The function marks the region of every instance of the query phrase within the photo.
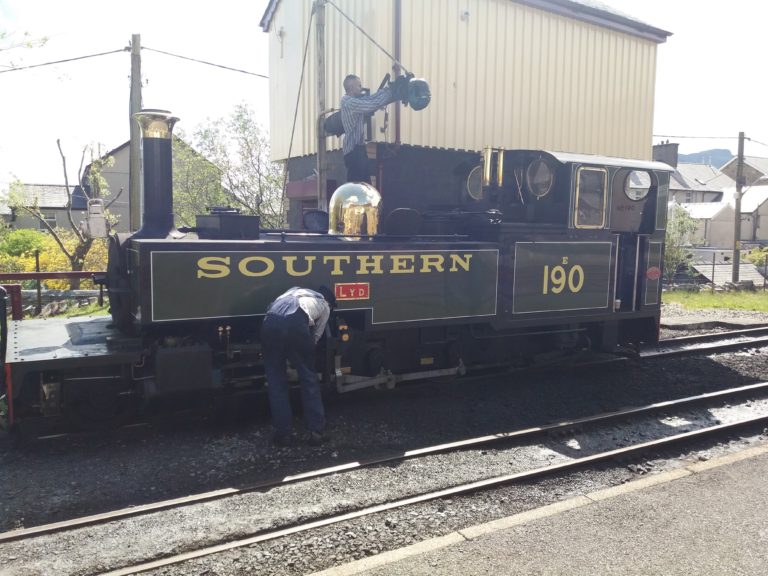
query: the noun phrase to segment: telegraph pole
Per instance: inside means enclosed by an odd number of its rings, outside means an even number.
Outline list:
[[[326,110],[325,95],[325,0],[316,0],[315,5],[316,39],[317,99],[317,180],[318,184],[317,197],[318,210],[327,210],[326,192],[327,183],[326,157],[326,138],[323,125],[324,115]]]
[[[737,164],[736,179],[735,203],[733,254],[732,282],[736,285],[739,281],[740,247],[741,223],[741,204],[743,184],[744,150],[744,143],[745,137],[744,132],[739,132]]]
[[[130,126],[129,171],[129,232],[137,231],[141,226],[141,216],[142,212],[141,201],[141,179],[140,128],[138,123],[132,116],[142,109],[141,79],[141,60],[140,53],[141,47],[139,34],[133,34],[131,42],[131,73],[129,119]]]

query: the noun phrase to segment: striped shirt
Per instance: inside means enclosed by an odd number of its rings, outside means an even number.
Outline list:
[[[395,100],[391,87],[388,86],[371,95],[354,97],[346,94],[342,96],[340,106],[344,135],[342,149],[344,155],[349,154],[356,146],[364,143],[364,123],[366,114],[371,113]]]
[[[330,315],[330,306],[321,294],[312,290],[298,287],[293,287],[277,298],[268,308],[267,313],[273,312],[275,307],[281,315],[295,310],[294,306],[298,305],[306,314],[309,320],[309,330],[316,344],[322,336]],[[292,302],[286,303],[286,299],[292,299]]]

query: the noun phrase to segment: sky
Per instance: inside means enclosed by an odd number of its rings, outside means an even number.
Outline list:
[[[665,43],[658,45],[653,143],[667,140],[680,143],[679,152],[687,153],[716,148],[725,148],[736,154],[739,131],[753,140],[745,143],[745,155],[768,157],[768,77],[765,73],[765,56],[768,52],[765,29],[765,10],[762,4],[747,0],[599,0],[604,4],[655,27],[672,33]],[[729,139],[708,139],[700,136],[727,136]],[[682,136],[697,138],[675,138]]]
[[[130,51],[48,66],[6,72],[9,63],[25,66],[123,49],[129,45],[132,34],[141,34],[141,46],[268,76],[268,36],[258,25],[269,0],[219,0],[213,5],[206,3],[137,0],[107,3],[94,0],[0,0],[0,31],[8,34],[0,43],[0,192],[16,178],[28,183],[63,184],[62,165],[55,140],[60,139],[67,159],[70,181],[75,181],[83,147],[91,144],[105,152],[129,140],[128,107],[129,99]],[[738,132],[743,131],[753,140],[746,143],[746,155],[768,157],[768,124],[765,100],[767,78],[760,64],[766,49],[762,4],[749,0],[601,0],[603,4],[674,34],[658,48],[654,140],[679,142],[681,154],[720,147],[736,152]],[[238,103],[249,104],[258,119],[268,130],[268,80],[146,50],[142,51],[143,107],[168,109],[181,119],[176,128],[190,133],[205,120],[227,117]],[[26,32],[31,39],[49,37],[45,47],[7,49],[23,39]]]
[[[117,50],[128,47],[133,34],[140,34],[141,46],[268,76],[268,35],[258,26],[268,0],[218,0],[214,3],[134,0],[127,2],[106,2],[94,0],[0,0],[0,29],[9,36],[0,41],[0,49],[23,39],[26,32],[30,38],[49,37],[45,47],[29,49],[21,48],[0,51],[0,71],[6,70],[9,59],[21,67]],[[0,73],[0,191],[16,178],[28,183],[63,184],[62,162],[55,142],[60,139],[67,161],[70,181],[75,181],[83,147],[92,144],[106,152],[130,140],[129,110],[131,57],[129,51],[50,66]],[[254,111],[259,122],[268,127],[268,79],[227,70],[145,50],[141,54],[144,108],[168,109],[181,120],[174,129],[189,132],[208,119],[226,118],[238,104],[247,103]]]

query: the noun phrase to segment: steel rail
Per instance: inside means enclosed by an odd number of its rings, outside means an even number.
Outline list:
[[[729,350],[751,346],[768,344],[768,327],[759,327],[733,331],[701,335],[690,336],[673,339],[660,340],[657,345],[647,347],[640,351],[640,359],[652,359],[660,357],[669,357],[679,355],[706,353]]]
[[[102,576],[125,576],[184,562],[190,560],[255,544],[355,519],[374,514],[442,498],[466,494],[523,480],[529,480],[551,474],[573,470],[585,465],[646,451],[652,449],[698,438],[719,432],[735,429],[768,421],[768,414],[728,424],[723,424],[701,429],[587,456],[567,462],[464,484],[338,515],[323,518],[310,522],[272,531],[265,531],[246,538],[233,541],[102,573]]]
[[[710,340],[716,340],[729,337],[736,337],[744,335],[759,334],[768,334],[768,326],[764,325],[760,325],[749,328],[742,328],[735,330],[698,334],[660,340],[658,344],[670,344],[692,342],[702,342]]]
[[[18,529],[0,533],[0,543],[68,530],[127,518],[241,494],[274,488],[302,480],[307,480],[372,466],[436,454],[453,450],[459,450],[506,440],[518,439],[569,428],[640,415],[667,408],[683,406],[709,400],[756,392],[768,391],[768,381],[640,406],[533,427],[415,449],[392,455],[352,462],[269,480],[241,487],[233,487],[91,515],[53,523]]]

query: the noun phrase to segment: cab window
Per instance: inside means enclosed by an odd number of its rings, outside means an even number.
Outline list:
[[[575,219],[574,223],[576,228],[603,228],[605,224],[605,213],[608,173],[604,168],[580,167],[577,173],[577,181]]]

